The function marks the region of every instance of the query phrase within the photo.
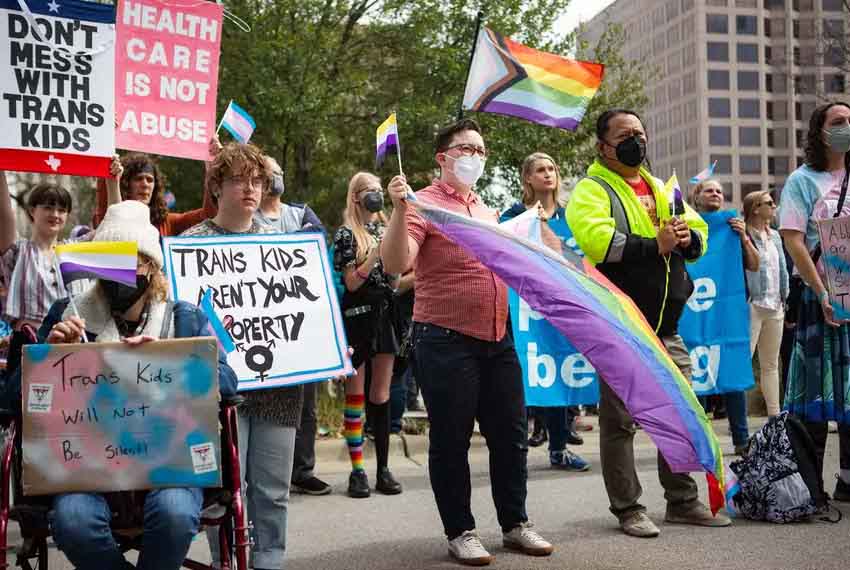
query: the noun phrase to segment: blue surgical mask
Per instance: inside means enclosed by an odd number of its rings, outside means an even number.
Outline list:
[[[826,135],[826,142],[832,152],[843,153],[847,153],[850,149],[850,124],[844,124],[823,129]]]

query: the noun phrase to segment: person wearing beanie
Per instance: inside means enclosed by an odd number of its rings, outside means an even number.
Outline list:
[[[293,466],[293,458],[296,434],[303,402],[303,386],[293,386],[244,392],[245,403],[239,409],[238,420],[240,464],[249,520],[253,521],[252,536],[253,541],[252,554],[255,570],[281,569],[285,558],[287,512]],[[207,171],[207,187],[218,208],[216,216],[187,230],[182,236],[212,236],[260,233],[277,233],[275,229],[258,222],[254,216],[273,176],[266,158],[258,148],[249,144],[228,143],[216,156]],[[220,553],[215,527],[207,529],[214,566],[219,567]]]
[[[60,185],[50,182],[43,182],[28,190],[24,199],[19,198],[30,222],[30,238],[26,239],[18,236],[15,214],[5,172],[0,169],[0,274],[7,287],[7,298],[0,318],[10,323],[13,330],[10,340],[6,373],[10,377],[19,366],[22,346],[30,341],[25,329],[36,329],[41,323],[53,303],[66,294],[56,273],[54,249],[58,244],[85,240],[90,236],[72,236],[67,242],[63,242],[58,238],[64,229],[72,209],[72,201],[70,193]],[[111,178],[105,182],[108,186],[115,187],[121,175],[121,165],[116,156],[111,163]],[[70,284],[70,290],[76,293],[88,286],[87,281],[78,281]]]
[[[98,279],[95,285],[74,299],[80,316],[71,309],[67,297],[54,303],[38,332],[39,341],[54,344],[80,343],[84,329],[89,342],[123,342],[131,346],[166,338],[209,336],[207,319],[197,307],[185,302],[167,303],[167,284],[162,270],[163,255],[159,245],[159,232],[150,222],[149,208],[140,202],[128,201],[110,207],[94,236],[94,241],[130,241],[138,243],[138,263],[136,287]],[[54,539],[58,547],[78,570],[130,567],[109,529],[111,514],[117,506],[109,503],[115,500],[115,494],[82,493],[65,493],[54,497],[51,523]],[[144,530],[138,567],[143,569],[177,570],[181,567],[194,536],[198,532],[203,495],[201,488],[175,488],[150,490],[144,498]],[[236,393],[236,375],[226,362],[226,354],[219,352],[218,371],[221,394],[227,397]]]

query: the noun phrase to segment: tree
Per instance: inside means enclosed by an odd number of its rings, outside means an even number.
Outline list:
[[[253,27],[249,34],[226,24],[222,45],[218,103],[221,110],[231,98],[247,109],[258,123],[253,139],[285,167],[288,201],[309,202],[330,228],[340,222],[348,180],[356,171],[374,168],[375,129],[393,110],[398,113],[404,171],[414,188],[427,184],[435,173],[433,136],[437,128],[455,118],[463,93],[477,10],[485,9],[487,25],[530,46],[554,52],[587,54],[591,46],[577,44],[574,34],[566,37],[551,33],[555,19],[567,7],[569,0],[503,0],[484,2],[450,0],[232,0],[227,6]],[[523,157],[534,150],[548,151],[569,174],[581,172],[590,157],[589,123],[599,109],[613,104],[640,108],[646,103],[642,81],[648,70],[623,60],[619,53],[623,43],[622,29],[612,28],[595,47],[595,59],[607,65],[605,82],[576,134],[493,115],[479,115],[490,151],[488,173],[501,172],[510,185],[518,189],[516,172]],[[163,165],[182,209],[200,202],[201,164],[164,158]],[[381,174],[387,181],[398,169],[390,160]]]

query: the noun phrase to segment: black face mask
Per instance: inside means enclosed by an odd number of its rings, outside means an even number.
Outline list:
[[[635,135],[620,142],[615,148],[616,157],[619,162],[629,167],[637,167],[644,161],[646,154],[646,144],[639,136]]]
[[[380,192],[374,191],[376,192],[367,192],[363,194],[360,200],[361,204],[367,211],[375,213],[382,211],[384,205],[383,194]]]
[[[104,280],[100,281],[101,286],[109,302],[112,313],[124,313],[140,299],[146,292],[150,283],[149,275],[136,275],[136,287],[134,288],[122,283]]]

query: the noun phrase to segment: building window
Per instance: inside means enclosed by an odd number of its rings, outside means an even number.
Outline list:
[[[714,118],[731,118],[730,100],[727,98],[708,98],[708,105],[709,117]]]
[[[731,127],[723,126],[709,126],[709,144],[713,146],[731,146]]]
[[[824,63],[827,65],[837,67],[842,67],[845,63],[844,50],[838,46],[829,46],[824,53]]]
[[[737,60],[740,63],[758,63],[758,44],[742,43],[736,44]]]
[[[684,75],[682,79],[682,90],[683,94],[690,94],[695,92],[696,88],[696,72],[691,72]]]
[[[724,14],[706,14],[706,29],[707,33],[728,34],[728,16]]]
[[[795,28],[795,38],[806,39],[815,39],[815,29],[814,20],[810,19],[805,19],[807,20],[794,21]]]
[[[828,74],[824,76],[824,85],[826,93],[845,93],[845,76],[842,74]]]
[[[659,55],[664,51],[665,47],[665,37],[663,33],[660,33],[655,36],[653,43],[653,52],[655,56]]]
[[[760,127],[739,127],[739,135],[738,146],[761,146],[761,132]]]
[[[708,89],[713,90],[728,90],[730,87],[729,71],[725,70],[708,70],[707,78],[708,80]]]
[[[760,101],[757,99],[738,99],[738,118],[760,118]]]
[[[839,39],[844,40],[844,23],[842,20],[828,19],[823,19],[823,26],[824,36],[827,38]]]
[[[696,47],[695,43],[693,43],[682,49],[682,59],[684,67],[689,67],[695,63],[696,51]]]
[[[784,149],[788,148],[788,130],[784,128],[778,129],[767,129],[767,144],[769,148],[777,148]]]
[[[759,72],[753,71],[737,71],[737,86],[738,90],[757,91],[759,90]]]
[[[710,157],[710,163],[714,163],[716,160],[715,174],[731,174],[732,172],[731,163],[732,165],[732,160],[731,155],[719,154],[711,154]]]
[[[684,121],[694,121],[697,117],[697,101],[692,99],[685,104],[684,114],[685,114]]]
[[[822,0],[822,7],[823,11],[834,11],[838,12],[842,11],[843,7],[843,0]]]
[[[761,174],[762,167],[761,164],[761,155],[739,155],[739,169],[741,174]]]
[[[667,21],[671,21],[676,18],[679,14],[679,0],[668,0],[666,7],[666,17]]]
[[[777,9],[777,10],[785,8],[785,0],[764,0],[764,8],[769,10],[773,9]]]
[[[667,45],[670,46],[678,45],[680,40],[679,33],[680,28],[674,25],[669,28],[667,34]]]
[[[673,80],[668,86],[668,101],[672,103],[676,101],[680,98],[681,94],[681,83],[678,78]]]
[[[799,149],[803,149],[805,145],[806,132],[801,129],[795,129],[795,146]]]
[[[758,31],[757,27],[758,20],[756,16],[744,15],[736,15],[736,32],[740,35],[756,35]]]
[[[668,74],[673,74],[678,73],[681,69],[681,54],[677,51],[667,57],[667,70]]]
[[[786,101],[769,101],[765,104],[767,105],[766,114],[768,120],[784,121],[788,119],[788,107]]]
[[[772,157],[768,157],[768,174],[782,176],[789,174],[789,164],[788,157]]]
[[[766,88],[767,92],[776,93],[787,93],[788,88],[787,83],[787,79],[785,75],[781,73],[775,74],[766,74]]]
[[[769,19],[765,19],[765,35],[769,37],[774,37],[781,38],[785,36],[786,32],[786,24],[784,18],[773,18]]]
[[[736,0],[735,5],[738,8],[756,8],[758,4],[756,0]]]
[[[794,88],[796,93],[803,94],[814,94],[816,82],[815,76],[811,74],[807,74],[803,75],[798,75],[794,77]]]
[[[707,42],[707,58],[709,61],[724,62],[729,62],[729,44],[726,42]]]
[[[694,6],[694,0],[682,0],[681,4],[682,12],[684,13],[690,11]]]
[[[742,183],[741,186],[741,197],[742,199],[747,195],[753,192],[758,192],[762,190],[762,187],[760,183]],[[760,163],[760,157],[755,157],[759,159],[759,165]],[[760,174],[760,165],[759,170],[758,174]]]
[[[792,0],[792,5],[794,10],[799,11],[814,11],[814,0]]]
[[[685,147],[691,149],[696,147],[698,143],[698,131],[696,127],[688,129],[685,133],[685,142],[684,140]]]
[[[669,138],[669,147],[671,155],[676,155],[682,152],[684,148],[683,145],[683,135],[680,131],[675,131]]]
[[[658,28],[665,24],[665,18],[664,7],[662,6],[655,10],[653,17],[653,27]]]
[[[718,7],[727,7],[728,5],[728,0],[706,0],[706,4],[709,6]]]

